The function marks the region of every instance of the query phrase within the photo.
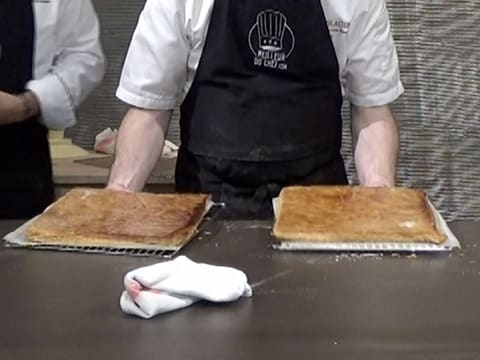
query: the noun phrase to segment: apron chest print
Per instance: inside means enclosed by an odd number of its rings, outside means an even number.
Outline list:
[[[251,28],[248,35],[249,46],[254,56],[254,65],[269,68],[283,70],[287,70],[288,66],[287,61],[288,57],[292,54],[295,46],[295,36],[287,21],[287,18],[282,12],[269,9],[259,13],[256,18],[256,22]]]

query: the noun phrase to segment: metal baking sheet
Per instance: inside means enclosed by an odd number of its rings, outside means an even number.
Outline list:
[[[455,235],[451,230],[439,212],[428,198],[428,203],[434,215],[436,227],[447,236],[447,240],[442,244],[436,244],[421,242],[392,242],[387,239],[383,242],[371,242],[367,241],[363,242],[316,242],[306,241],[304,242],[279,240],[272,244],[273,248],[278,250],[293,251],[331,251],[354,252],[449,252],[456,248],[461,248],[460,243]],[[274,198],[273,203],[275,218],[277,213],[278,198]]]
[[[134,247],[110,247],[58,245],[54,244],[41,244],[31,241],[26,238],[26,230],[30,224],[36,219],[34,218],[26,222],[10,233],[4,236],[5,244],[7,247],[26,248],[38,250],[50,250],[66,252],[77,252],[94,254],[115,255],[123,255],[145,257],[150,257],[171,258],[186,245],[194,240],[205,224],[205,222],[212,220],[223,208],[223,204],[218,204],[211,202],[207,206],[206,213],[202,221],[199,226],[197,234],[186,244],[176,247],[163,246],[156,248],[147,248],[149,249]]]

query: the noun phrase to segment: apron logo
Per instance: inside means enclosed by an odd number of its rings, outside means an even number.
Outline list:
[[[278,11],[270,10],[266,10],[261,12],[257,15],[256,22],[249,31],[249,46],[254,56],[254,65],[257,66],[283,70],[287,70],[288,66],[286,61],[293,51],[295,44],[295,38],[292,30],[287,23],[287,19],[285,15]]]

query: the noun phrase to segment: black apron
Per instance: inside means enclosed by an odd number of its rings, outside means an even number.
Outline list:
[[[20,123],[0,126],[0,172],[0,218],[29,218],[41,212],[53,199],[53,185],[51,163],[48,142],[47,129],[35,119],[29,119]],[[31,0],[1,0],[0,5],[0,90],[13,94],[23,93],[26,82],[32,79],[34,43],[34,17]]]
[[[233,217],[267,217],[271,215],[271,198],[277,196],[282,187],[294,184],[347,184],[343,160],[340,154],[342,127],[341,111],[342,99],[338,62],[320,0],[215,0],[205,45],[193,84],[181,108],[181,147],[177,161],[176,178],[177,192],[211,192],[216,201],[225,202]]]

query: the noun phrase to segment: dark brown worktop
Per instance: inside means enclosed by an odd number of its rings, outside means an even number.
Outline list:
[[[270,227],[268,222],[234,222],[210,221],[196,240],[182,252],[196,261],[233,266],[245,271],[254,287],[254,297],[226,305],[196,304],[188,308],[149,320],[143,320],[127,316],[120,311],[118,303],[124,274],[132,269],[159,261],[154,259],[7,249],[0,247],[0,282],[3,286],[0,298],[0,359],[150,359],[455,359],[480,359],[480,222],[453,222],[452,227],[464,248],[451,254],[384,256],[351,256],[332,253],[286,253],[270,249]],[[13,229],[18,223],[2,221],[0,225],[1,235]]]

